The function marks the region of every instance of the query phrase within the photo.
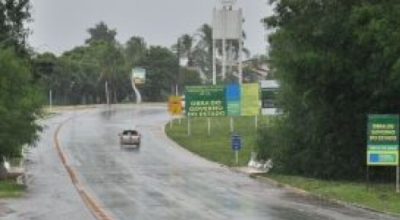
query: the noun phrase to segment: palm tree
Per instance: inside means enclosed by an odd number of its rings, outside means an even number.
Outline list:
[[[179,47],[180,58],[184,57],[188,59],[188,66],[191,67],[194,65],[193,60],[193,54],[195,41],[194,37],[191,36],[187,34],[186,34],[181,37],[178,39]]]
[[[196,34],[197,39],[198,37],[197,43],[194,49],[193,55],[193,59],[195,66],[197,66],[206,74],[210,76],[212,72],[212,65],[213,49],[212,28],[211,26],[207,24],[203,24],[198,30]]]
[[[124,52],[125,58],[129,68],[130,69],[138,63],[145,55],[147,51],[147,47],[146,43],[142,37],[138,37],[134,36],[129,39],[125,45],[124,50]]]
[[[206,65],[205,72],[210,75],[212,70],[213,44],[213,36],[212,38],[213,31],[212,27],[208,24],[204,24],[199,28],[197,35],[199,38],[198,44],[196,46],[195,55],[195,60],[197,64]],[[232,59],[237,59],[239,54],[239,42],[236,40],[227,40],[227,42],[225,50],[229,52],[228,56]],[[222,55],[222,41],[218,41],[215,45],[217,49],[217,54]],[[248,49],[242,46],[242,51],[245,58],[250,58],[250,53]],[[246,32],[242,32],[243,39],[246,39]]]

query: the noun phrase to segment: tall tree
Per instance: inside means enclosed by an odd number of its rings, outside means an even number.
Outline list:
[[[400,37],[400,2],[395,0],[381,1],[355,1],[351,0],[313,1],[302,0],[288,1],[272,0],[275,7],[275,14],[265,20],[268,26],[275,30],[270,39],[271,50],[270,55],[273,72],[280,82],[279,102],[286,115],[273,130],[274,135],[263,134],[268,140],[261,145],[269,156],[275,157],[277,168],[289,172],[326,178],[351,178],[363,176],[365,168],[366,116],[373,113],[387,114],[400,112],[400,104],[398,97],[400,90],[400,70],[399,65]]]
[[[2,49],[0,52],[0,119],[0,161],[4,157],[2,156],[9,157],[21,156],[21,149],[24,144],[32,144],[37,138],[37,132],[40,128],[36,121],[41,114],[41,109],[42,99],[40,93],[32,83],[31,67],[28,60],[19,57],[13,49]]]
[[[141,37],[136,37],[134,36],[129,39],[126,43],[124,49],[124,53],[126,61],[128,66],[128,70],[129,70],[133,67],[138,64],[141,59],[146,55],[147,50],[147,46],[145,40]]]
[[[203,24],[198,30],[196,35],[199,39],[197,43],[193,52],[194,65],[200,67],[200,68],[203,72],[209,76],[211,76],[212,72],[212,67],[213,47],[212,32],[212,28],[211,26],[207,24]]]
[[[117,101],[118,91],[117,81],[119,81],[121,76],[121,70],[124,70],[124,58],[121,46],[117,44],[116,37],[117,33],[115,29],[110,29],[104,22],[100,22],[93,28],[89,28],[88,31],[90,35],[90,38],[86,40],[86,43],[90,45],[91,54],[98,65],[100,69],[99,82],[102,83],[98,86],[105,88],[105,98],[108,102],[111,100]]]
[[[102,41],[106,42],[110,44],[115,44],[116,42],[116,38],[115,38],[117,34],[116,30],[112,29],[108,29],[110,28],[103,22],[99,22],[101,23],[96,24],[96,26],[88,29],[88,33],[90,34],[90,38],[86,40],[87,45],[88,44],[91,44],[97,41]]]
[[[144,99],[147,101],[165,101],[175,88],[178,78],[178,67],[176,63],[176,57],[169,49],[162,47],[157,46],[157,47],[152,46],[149,50],[146,56],[141,63],[141,66],[146,69],[147,75],[146,84],[142,86]]]
[[[29,0],[1,0],[0,3],[0,48],[7,46],[12,46],[16,49],[19,54],[26,54],[26,39],[28,35],[28,29],[23,25],[29,20],[31,15],[30,10]]]
[[[188,65],[189,67],[193,67],[194,65],[194,59],[193,55],[195,43],[195,38],[192,36],[188,34],[184,34],[178,39],[178,43],[177,44],[173,46],[173,50],[177,52],[178,53],[179,51],[179,58],[186,58],[188,61]]]

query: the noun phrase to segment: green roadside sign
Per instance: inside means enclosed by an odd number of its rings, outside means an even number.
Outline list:
[[[399,115],[369,115],[368,118],[367,150],[367,166],[399,166]]]
[[[185,99],[185,103],[186,115],[189,117],[218,117],[227,116],[227,105],[225,96],[225,86],[190,86],[186,88]]]
[[[237,84],[206,86],[187,86],[185,93],[185,108],[186,116],[191,117],[213,117],[236,116],[256,116],[260,114],[260,91],[259,84],[255,83],[251,84],[245,84],[241,85]]]

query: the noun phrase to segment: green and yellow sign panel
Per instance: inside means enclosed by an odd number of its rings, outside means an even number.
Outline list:
[[[259,115],[260,113],[260,106],[259,102],[260,98],[260,90],[258,82],[253,84],[243,84],[241,88],[241,115],[244,116],[252,116]]]
[[[399,162],[399,115],[368,115],[368,120],[367,161],[368,166],[398,166]]]
[[[218,117],[227,116],[227,108],[225,86],[191,86],[186,88],[185,99],[185,103],[186,115],[189,117]]]
[[[225,86],[221,85],[213,86],[190,86],[186,87],[185,98],[185,105],[186,115],[189,117],[212,117],[235,116],[255,116],[260,114],[260,106],[259,102],[260,98],[260,93],[259,84],[255,83],[253,84],[245,84],[240,86],[239,84],[232,84]]]

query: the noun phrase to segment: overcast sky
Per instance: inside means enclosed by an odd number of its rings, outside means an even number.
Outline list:
[[[103,21],[111,28],[116,29],[118,33],[117,38],[121,43],[125,43],[131,36],[143,36],[149,45],[160,45],[169,47],[174,44],[179,36],[186,33],[193,34],[204,23],[211,24],[213,8],[219,5],[217,0],[102,0],[32,0],[32,12],[33,22],[29,25],[33,32],[29,40],[32,47],[39,51],[50,51],[59,54],[83,43],[88,37],[87,29],[94,26],[98,22]],[[271,14],[271,7],[267,4],[267,0],[238,0],[235,8],[241,7],[246,21],[244,26],[247,36],[245,46],[254,54],[262,54],[266,52],[265,30],[260,20],[264,17]]]

